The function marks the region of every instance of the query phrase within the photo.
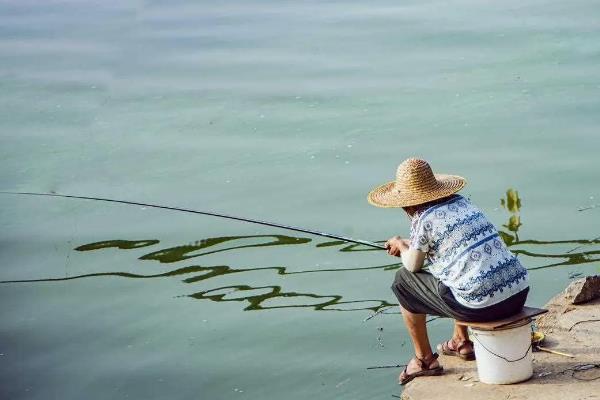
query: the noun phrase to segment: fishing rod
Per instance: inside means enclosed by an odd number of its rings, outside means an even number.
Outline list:
[[[294,226],[253,219],[234,216],[220,213],[205,211],[201,211],[183,208],[130,201],[105,198],[48,193],[26,192],[20,192],[0,191],[0,194],[53,197],[74,199],[98,201],[131,205],[168,210],[195,214],[211,216],[228,219],[268,226],[320,236],[363,245],[378,249],[386,250],[383,245],[372,242],[313,230]]]

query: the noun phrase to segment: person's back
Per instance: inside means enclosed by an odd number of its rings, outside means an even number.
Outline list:
[[[410,247],[425,252],[431,264],[428,270],[452,291],[456,301],[470,308],[481,308],[496,304],[523,290],[528,287],[528,274],[515,255],[508,250],[494,226],[479,209],[463,196],[453,195],[445,201],[434,205],[415,215],[412,222]]]

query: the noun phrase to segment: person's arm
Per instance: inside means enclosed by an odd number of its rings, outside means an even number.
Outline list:
[[[389,254],[396,257],[400,256],[402,258],[402,262],[405,268],[412,272],[417,272],[423,267],[426,255],[424,252],[416,249],[410,248],[410,241],[397,236],[390,239],[386,242],[385,246]]]
[[[426,255],[424,252],[414,249],[408,248],[407,251],[402,252],[401,255],[402,262],[405,268],[412,272],[417,272],[423,268]]]

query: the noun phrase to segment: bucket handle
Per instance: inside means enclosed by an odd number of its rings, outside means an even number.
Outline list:
[[[527,356],[529,352],[532,348],[532,346],[531,341],[524,355],[514,360],[511,360],[507,358],[492,351],[484,345],[483,346],[482,342],[478,339],[476,334],[472,333],[472,337],[487,351],[491,354],[508,362],[517,362],[522,360]]]

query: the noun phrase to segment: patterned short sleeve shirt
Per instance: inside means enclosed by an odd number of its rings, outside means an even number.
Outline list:
[[[449,200],[435,205],[414,216],[411,229],[410,247],[425,252],[431,264],[429,268],[430,272],[449,288],[458,302],[468,307],[479,308],[490,306],[499,302],[528,287],[528,274],[515,255],[509,251],[499,236],[497,230],[487,219],[481,211],[465,198],[459,195],[454,195]]]

